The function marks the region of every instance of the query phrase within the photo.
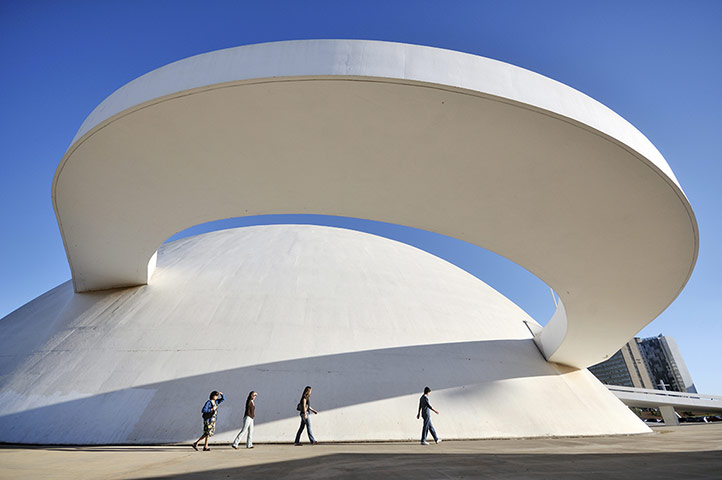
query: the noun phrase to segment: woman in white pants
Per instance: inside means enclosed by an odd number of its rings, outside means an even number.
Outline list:
[[[247,449],[253,448],[252,440],[255,412],[255,405],[254,400],[258,394],[254,391],[251,391],[247,398],[242,428],[236,437],[232,445],[234,449],[238,448],[242,434],[247,431],[246,444]]]

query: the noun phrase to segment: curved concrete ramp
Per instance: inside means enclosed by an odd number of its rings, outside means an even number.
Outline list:
[[[582,368],[605,359],[664,310],[683,288],[696,261],[698,234],[692,210],[666,161],[640,132],[605,106],[562,84],[520,68],[476,56],[420,46],[365,41],[321,40],[255,45],[213,52],[180,61],[138,78],[111,95],[86,120],[58,168],[53,185],[53,199],[77,292],[147,284],[158,246],[176,232],[200,223],[245,215],[300,213],[348,216],[400,224],[445,234],[492,250],[528,269],[557,291],[567,311],[557,316],[538,339],[548,360]]]
[[[1,320],[0,442],[73,444],[160,443],[194,441],[201,433],[200,409],[212,389],[223,390],[229,400],[221,406],[214,442],[230,442],[241,423],[245,398],[251,389],[258,391],[255,441],[292,442],[298,424],[295,406],[304,385],[313,385],[312,405],[322,413],[312,419],[315,434],[320,441],[418,439],[421,425],[415,418],[418,399],[425,384],[432,388],[431,403],[442,413],[433,420],[442,438],[529,437],[555,435],[593,435],[648,432],[648,428],[588,372],[547,363],[537,349],[524,322],[535,323],[528,315],[481,281],[445,261],[404,244],[360,232],[315,226],[265,226],[219,231],[166,244],[160,250],[153,285],[75,295],[69,282],[59,286]]]

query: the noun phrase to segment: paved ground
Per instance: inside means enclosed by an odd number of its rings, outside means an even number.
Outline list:
[[[508,440],[450,441],[437,445],[421,446],[414,443],[323,444],[316,446],[258,445],[252,450],[234,450],[227,446],[215,446],[211,452],[195,452],[188,446],[120,447],[40,447],[0,446],[0,478],[108,478],[178,478],[182,479],[245,478],[293,479],[368,478],[432,479],[439,478],[489,478],[512,479],[536,478],[553,479],[581,478],[585,480],[638,478],[673,479],[722,479],[722,424],[696,424],[677,427],[655,427],[653,434],[637,436]]]

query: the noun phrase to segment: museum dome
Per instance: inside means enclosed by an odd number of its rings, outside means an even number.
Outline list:
[[[222,390],[228,400],[221,407],[214,441],[230,441],[240,425],[247,392],[258,391],[255,441],[292,441],[298,419],[294,409],[304,385],[313,385],[313,406],[322,413],[313,418],[315,435],[323,441],[413,439],[421,430],[414,417],[418,397],[425,384],[432,387],[437,408],[445,413],[434,422],[443,438],[469,438],[646,432],[646,427],[585,370],[576,370],[544,361],[525,322],[536,324],[525,312],[476,277],[439,258],[411,246],[370,234],[337,228],[303,225],[272,225],[222,230],[166,243],[159,250],[157,267],[151,285],[77,294],[68,281],[1,319],[3,357],[0,396],[0,442],[69,444],[170,443],[193,440],[201,434],[200,408],[211,390]],[[595,409],[595,420],[584,414],[590,407]]]

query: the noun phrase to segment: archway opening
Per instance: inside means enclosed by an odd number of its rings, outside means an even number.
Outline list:
[[[407,244],[432,254],[462,269],[483,281],[520,307],[540,324],[545,325],[555,312],[556,306],[551,296],[550,287],[536,276],[519,265],[504,257],[483,248],[455,238],[429,231],[401,225],[364,219],[338,216],[299,214],[278,214],[227,218],[199,224],[183,230],[169,237],[164,244],[187,237],[224,229],[261,225],[280,225],[287,224],[328,226],[359,231],[387,238]]]

